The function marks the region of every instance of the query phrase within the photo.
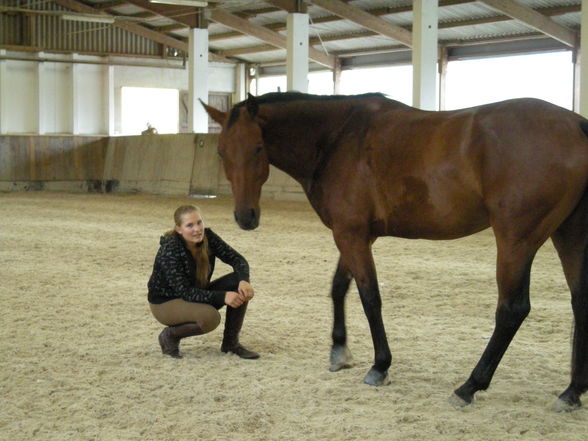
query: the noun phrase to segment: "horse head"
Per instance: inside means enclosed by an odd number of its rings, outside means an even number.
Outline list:
[[[230,183],[235,201],[234,219],[242,229],[249,230],[255,229],[259,225],[260,213],[259,201],[262,187],[269,175],[269,164],[268,155],[264,145],[258,112],[259,108],[256,98],[249,94],[248,99],[234,106],[230,112],[223,112],[215,108],[202,103],[210,117],[222,126],[218,146],[218,152],[221,157],[225,174]]]

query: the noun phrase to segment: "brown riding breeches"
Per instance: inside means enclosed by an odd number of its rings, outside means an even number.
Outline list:
[[[179,325],[184,323],[195,322],[199,325],[203,333],[207,333],[215,329],[220,324],[221,317],[217,309],[208,304],[188,302],[181,299],[175,299],[159,304],[150,304],[150,308],[153,315],[158,321],[164,325],[169,326]]]
[[[159,304],[149,304],[153,316],[162,324],[168,326],[173,326],[193,322],[197,323],[205,334],[215,329],[219,325],[221,318],[218,310],[210,304],[189,302],[182,299],[175,299]],[[230,273],[210,283],[206,289],[222,291],[237,291],[238,287],[239,281],[235,273]]]

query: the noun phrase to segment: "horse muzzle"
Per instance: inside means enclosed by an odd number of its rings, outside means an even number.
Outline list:
[[[241,209],[239,210],[235,210],[234,213],[235,220],[241,229],[246,230],[252,230],[258,227],[259,223],[260,213],[260,209]]]

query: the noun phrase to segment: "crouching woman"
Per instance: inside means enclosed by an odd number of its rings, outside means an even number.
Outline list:
[[[161,237],[159,250],[155,258],[152,274],[148,283],[148,299],[152,315],[165,327],[158,338],[162,353],[180,359],[179,344],[181,339],[210,332],[218,326],[221,318],[219,312],[223,306],[227,306],[223,339],[221,347],[222,352],[235,354],[242,358],[249,359],[259,358],[259,354],[244,347],[239,343],[239,336],[248,303],[254,297],[254,291],[249,282],[249,267],[245,258],[232,248],[210,229],[205,227],[203,219],[199,209],[191,204],[178,207],[174,214],[175,228]],[[211,282],[216,257],[233,268],[233,272]]]

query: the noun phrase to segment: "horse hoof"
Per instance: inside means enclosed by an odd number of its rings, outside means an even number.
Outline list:
[[[580,402],[576,403],[571,403],[564,400],[560,398],[559,397],[553,405],[551,409],[555,412],[561,413],[566,412],[571,412],[576,410],[580,408],[581,407],[581,403]]]
[[[333,346],[331,350],[330,357],[330,364],[329,371],[334,372],[338,371],[342,369],[352,367],[352,362],[353,358],[350,351],[347,346]]]
[[[373,386],[378,386],[391,384],[388,378],[387,372],[382,372],[375,370],[373,367],[364,378],[364,383]]]
[[[463,408],[472,403],[470,403],[465,400],[454,393],[447,400],[449,404],[453,407],[457,409]]]

